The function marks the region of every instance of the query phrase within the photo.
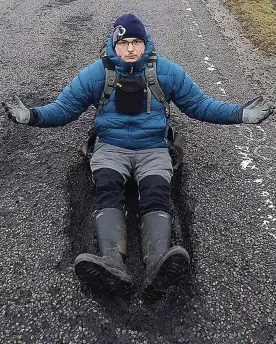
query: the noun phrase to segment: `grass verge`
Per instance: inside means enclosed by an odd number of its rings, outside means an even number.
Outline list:
[[[228,5],[231,10],[238,15],[240,19],[246,36],[257,46],[266,53],[276,55],[276,0],[227,0]]]

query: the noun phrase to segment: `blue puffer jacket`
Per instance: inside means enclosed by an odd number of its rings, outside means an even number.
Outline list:
[[[115,91],[113,91],[109,101],[96,118],[95,125],[99,141],[121,147],[135,150],[162,147],[167,147],[166,130],[168,125],[164,106],[152,96],[151,113],[146,113],[146,99],[143,105],[143,110],[140,114],[130,115],[118,113],[115,109]],[[189,117],[212,123],[229,124],[240,123],[239,106],[235,104],[224,103],[213,99],[206,95],[180,66],[158,55],[157,64],[158,80],[168,102],[173,101],[179,109]],[[91,105],[98,107],[105,80],[105,72],[101,58],[84,69],[75,77],[70,85],[66,87],[54,102],[45,106],[35,108],[39,113],[39,127],[61,126],[75,120]],[[153,40],[148,36],[145,52],[139,60],[133,63],[128,63],[121,60],[116,54],[110,37],[107,44],[107,56],[114,62],[117,73],[126,76],[144,75],[145,63],[154,48]]]

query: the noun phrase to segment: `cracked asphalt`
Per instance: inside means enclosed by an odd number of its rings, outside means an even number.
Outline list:
[[[137,204],[137,192],[135,185],[129,184],[127,190],[129,253],[127,264],[138,286],[131,296],[117,296],[93,293],[77,280],[73,268],[74,259],[81,252],[97,252],[97,244],[91,220],[91,204],[93,197],[93,186],[88,165],[78,151],[90,127],[94,112],[91,108],[77,121],[61,128],[38,129],[17,125],[0,116],[0,256],[0,343],[52,343],[147,344],[202,343],[223,344],[237,343],[276,344],[275,279],[276,266],[275,161],[276,156],[275,119],[270,118],[259,126],[241,125],[226,126],[212,125],[191,120],[174,109],[172,124],[182,133],[185,156],[184,164],[173,178],[171,203],[174,211],[173,243],[185,245],[192,257],[192,265],[188,275],[178,286],[170,289],[166,297],[153,302],[143,299],[140,289],[145,271],[141,261],[139,224],[136,220]],[[276,103],[274,78],[276,67],[275,58],[263,56],[239,35],[238,24],[227,10],[223,0],[199,0],[135,1],[96,0],[89,2],[82,0],[1,0],[0,5],[0,29],[1,45],[0,60],[0,99],[12,102],[12,95],[17,94],[28,107],[51,102],[79,71],[98,57],[100,46],[108,35],[115,18],[125,12],[133,12],[142,19],[155,41],[157,51],[180,64],[209,95],[221,100],[242,103],[261,93],[267,102]]]

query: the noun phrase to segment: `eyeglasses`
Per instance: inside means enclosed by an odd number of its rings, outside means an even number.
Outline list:
[[[143,43],[144,45],[144,41],[139,39],[136,39],[132,41],[121,40],[116,44],[120,46],[121,47],[128,48],[129,44],[131,44],[135,47],[138,47],[142,45]]]

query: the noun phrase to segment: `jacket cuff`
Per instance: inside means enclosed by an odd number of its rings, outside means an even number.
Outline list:
[[[242,120],[243,116],[243,112],[244,108],[245,107],[241,106],[238,111],[237,114],[237,119],[238,123],[243,123],[243,118]]]
[[[40,122],[40,115],[38,111],[36,109],[32,108],[31,110],[30,108],[30,119],[28,123],[29,126],[38,126]]]

